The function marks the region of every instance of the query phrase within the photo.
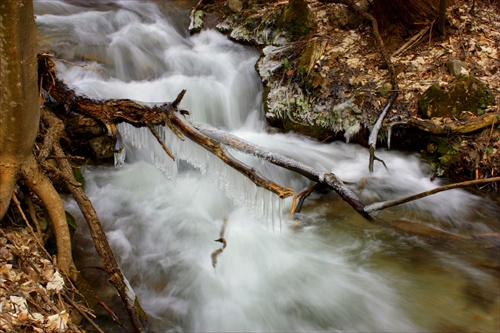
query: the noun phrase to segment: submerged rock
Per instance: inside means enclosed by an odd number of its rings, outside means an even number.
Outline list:
[[[470,76],[462,76],[443,88],[438,85],[433,85],[426,90],[418,102],[418,112],[421,117],[429,119],[433,117],[460,117],[462,113],[467,111],[477,115],[482,114],[487,107],[495,103],[494,97],[491,93],[486,85],[477,78]]]

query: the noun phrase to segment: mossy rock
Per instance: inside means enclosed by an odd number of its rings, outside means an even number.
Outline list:
[[[317,24],[305,0],[290,0],[288,4],[284,9],[277,23],[278,27],[287,31],[290,35],[292,41],[296,41],[306,36],[316,28]]]
[[[420,117],[429,119],[433,117],[459,117],[463,111],[468,111],[478,115],[482,114],[487,107],[495,102],[494,97],[491,93],[486,85],[477,78],[470,76],[462,76],[443,88],[438,85],[433,85],[426,90],[418,102],[418,109]]]

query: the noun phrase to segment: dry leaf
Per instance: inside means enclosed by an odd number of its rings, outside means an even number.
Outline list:
[[[61,312],[61,313],[50,316],[47,317],[48,322],[45,327],[49,330],[63,332],[67,329],[67,325],[69,317],[69,315],[65,310]]]
[[[46,286],[47,290],[54,290],[57,292],[58,292],[64,288],[64,280],[60,273],[57,270],[52,276]]]

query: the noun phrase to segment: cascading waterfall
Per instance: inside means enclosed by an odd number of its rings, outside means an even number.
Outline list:
[[[117,155],[118,168],[89,166],[84,171],[87,182],[86,191],[96,208],[118,260],[153,321],[154,331],[373,331],[396,332],[474,330],[488,332],[499,328],[497,278],[480,268],[489,255],[476,250],[474,254],[448,243],[435,248],[414,237],[405,237],[367,223],[333,194],[309,197],[303,212],[293,219],[286,217],[291,201],[283,201],[259,188],[188,139],[181,141],[166,128],[156,129],[176,158],[174,162],[166,155],[148,130],[121,124],[119,128],[126,145],[125,155]],[[357,183],[367,176],[367,149],[341,143],[323,144],[291,134],[266,134],[261,101],[262,87],[253,67],[259,54],[251,48],[235,44],[217,32],[209,30],[190,37],[186,32],[188,9],[195,3],[178,1],[36,1],[35,5],[40,49],[75,63],[57,62],[58,75],[81,94],[100,99],[125,98],[150,103],[172,102],[181,90],[188,89],[180,107],[190,110],[191,119],[226,130],[244,139],[293,158],[319,170],[332,171],[346,181]],[[498,209],[465,191],[453,190],[405,205],[381,216],[388,218],[427,222],[466,236],[498,232]],[[353,187],[365,202],[391,199],[437,187],[416,155],[379,150],[378,155],[389,165],[390,173],[378,167],[361,191]],[[300,191],[311,185],[299,176],[240,153],[231,153],[280,184]],[[69,199],[65,206],[80,220],[76,253],[86,253],[78,260],[82,269],[99,265],[99,260],[88,254],[91,247],[85,224],[74,203]],[[228,245],[213,268],[209,255],[220,246],[216,242],[224,220],[228,220],[225,235]]]

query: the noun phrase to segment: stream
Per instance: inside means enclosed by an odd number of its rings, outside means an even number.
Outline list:
[[[152,332],[423,332],[496,332],[500,330],[500,305],[499,244],[486,235],[500,232],[499,209],[488,201],[463,190],[451,190],[381,212],[377,215],[382,219],[427,225],[472,239],[457,241],[411,236],[369,223],[334,193],[314,193],[306,200],[300,213],[290,218],[291,199],[282,200],[260,188],[187,139],[183,143],[166,129],[158,129],[176,159],[175,163],[166,156],[155,138],[146,130],[122,124],[118,127],[127,145],[124,153],[116,155],[116,167],[85,167],[86,192],[94,204],[118,261],[150,317]],[[390,171],[377,163],[373,174],[368,173],[368,149],[340,142],[321,143],[293,134],[271,134],[267,132],[262,102],[263,87],[254,68],[260,52],[252,48],[234,43],[215,30],[206,30],[192,36],[187,33],[189,10],[197,1],[34,0],[40,50],[53,53],[57,59],[57,74],[77,92],[97,99],[124,98],[149,103],[173,101],[182,89],[188,90],[179,107],[190,110],[190,119],[217,127],[249,141],[307,164],[319,170],[334,172],[366,203],[393,199],[444,185],[442,180],[431,181],[429,167],[415,154],[379,149],[378,156],[384,160]],[[100,288],[99,293],[111,303],[116,302],[116,292],[107,284],[83,218],[76,205],[69,197],[65,202],[67,210],[76,216],[79,226],[75,241],[75,259],[80,270]],[[301,192],[311,185],[310,180],[233,150],[233,155],[280,184]],[[121,328],[97,311],[99,324],[108,332],[127,332],[130,328]],[[217,241],[223,227],[227,246],[213,265],[212,253],[222,246]],[[125,314],[118,312],[125,325],[127,321]]]

